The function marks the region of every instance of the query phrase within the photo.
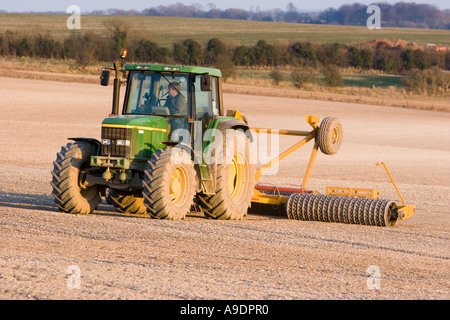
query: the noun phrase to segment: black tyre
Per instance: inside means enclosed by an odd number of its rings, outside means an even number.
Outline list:
[[[55,199],[55,203],[62,212],[77,214],[88,214],[93,212],[101,200],[100,191],[99,187],[95,186],[87,187],[83,187],[83,183],[85,178],[84,169],[88,168],[90,163],[90,157],[95,154],[95,147],[87,143],[78,142],[73,144],[70,143],[62,147],[60,152],[57,153],[57,157],[54,163],[52,174],[52,195]]]
[[[325,154],[332,155],[338,152],[342,143],[343,137],[343,130],[342,125],[339,119],[334,117],[325,117],[322,121],[319,127],[318,138],[320,150]]]
[[[151,160],[148,161],[143,184],[143,190],[144,204],[149,214],[154,218],[160,219],[177,220],[184,219],[194,202],[195,190],[195,171],[193,163],[189,155],[183,150],[175,148],[166,148],[159,150],[153,154]]]
[[[146,214],[146,208],[144,204],[144,199],[141,190],[131,191],[125,191],[109,188],[106,195],[107,202],[113,205],[118,211],[122,213],[137,214]]]
[[[199,194],[200,205],[206,217],[215,219],[234,220],[240,220],[244,218],[250,205],[255,183],[255,170],[254,166],[251,162],[250,153],[249,139],[243,132],[235,131],[233,135],[227,135],[224,142],[224,148],[218,157],[221,161],[217,164],[216,185],[215,195],[211,195]]]

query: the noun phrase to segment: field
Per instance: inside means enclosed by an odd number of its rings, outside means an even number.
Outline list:
[[[415,215],[388,228],[344,224],[299,221],[270,215],[264,210],[250,214],[242,221],[218,221],[207,219],[202,214],[189,214],[184,221],[163,221],[118,213],[104,200],[92,215],[70,215],[58,211],[51,195],[51,173],[56,155],[71,137],[100,138],[101,121],[111,112],[112,88],[99,86],[100,66],[90,66],[82,73],[68,61],[17,59],[1,58],[0,63],[0,111],[0,300],[106,300],[276,300],[331,299],[352,300],[449,300],[450,255],[448,250],[450,242],[450,108],[447,95],[433,97],[408,95],[398,89],[401,77],[376,74],[344,74],[345,88],[326,90],[312,86],[303,90],[294,89],[290,83],[274,87],[268,70],[238,70],[238,76],[223,85],[225,109],[237,109],[246,113],[250,126],[302,130],[308,130],[305,115],[337,116],[343,124],[344,138],[341,150],[334,156],[318,154],[308,187],[321,193],[329,186],[374,188],[375,163],[382,161],[386,163],[406,203],[416,206]],[[215,36],[233,43],[252,45],[259,39],[288,42],[302,40],[329,42],[353,42],[384,38],[414,41],[422,45],[433,42],[450,45],[448,31],[410,29],[392,29],[370,30],[366,28],[304,25],[260,22],[179,18],[121,17],[135,32],[168,46],[189,36],[204,42]],[[0,14],[0,32],[11,29],[27,32],[49,32],[61,38],[70,34],[65,25],[68,15]],[[259,182],[276,186],[299,187],[313,146],[309,143],[281,162],[275,174],[263,176]],[[90,30],[106,36],[104,22],[114,17],[102,16],[82,16],[82,32]],[[400,203],[398,195],[385,173],[379,170],[376,181],[382,197]],[[298,139],[287,137],[280,140],[279,151],[283,151]],[[80,270],[81,276],[74,287],[72,270]],[[376,287],[370,286],[374,268],[378,271]],[[180,311],[169,308],[168,312],[178,315]]]
[[[369,74],[347,73],[342,73],[343,85],[347,87],[354,87],[371,88],[375,87],[382,88],[387,88],[393,86],[399,88],[403,88],[402,80],[405,76],[390,75],[384,74]],[[271,70],[242,69],[237,71],[238,78],[242,80],[248,80],[250,84],[256,80],[265,80],[269,82],[274,82],[270,74]],[[320,85],[324,78],[317,71],[310,81],[311,83]],[[281,71],[284,81],[289,81],[291,71]]]
[[[433,43],[450,46],[449,30],[410,29],[402,28],[382,28],[378,30],[371,30],[365,27],[297,24],[289,23],[213,19],[133,16],[122,16],[118,18],[129,27],[130,34],[151,39],[163,47],[171,47],[173,43],[190,38],[205,43],[210,39],[215,37],[233,44],[254,45],[258,40],[263,39],[270,42],[291,43],[298,41],[309,41],[313,43],[356,43],[385,38],[391,40],[401,39],[409,42],[413,41],[424,47],[427,43]],[[81,30],[69,30],[65,24],[70,15],[42,14],[8,14],[2,13],[0,17],[0,32],[7,30],[16,30],[26,33],[47,32],[59,39],[66,37],[72,32],[85,32],[90,31],[107,37],[107,30],[104,24],[118,17],[111,16],[103,16],[81,15]]]
[[[102,87],[97,84],[6,78],[1,78],[2,115],[0,122],[0,299],[142,299],[155,300],[254,299],[258,300],[325,299],[378,299],[385,300],[416,299],[445,300],[450,297],[449,272],[450,156],[449,113],[349,103],[228,93],[224,96],[226,109],[240,109],[246,113],[251,126],[307,130],[304,115],[335,116],[341,119],[344,129],[344,143],[338,154],[332,156],[318,155],[308,187],[323,193],[326,185],[373,188],[375,163],[382,160],[387,164],[406,202],[416,205],[416,215],[390,228],[300,221],[267,215],[265,211],[248,215],[244,221],[213,221],[198,215],[188,215],[185,221],[163,221],[118,214],[104,201],[92,215],[80,216],[60,213],[54,205],[50,185],[52,164],[58,151],[73,136],[100,138],[100,123],[111,109],[111,87]],[[309,144],[281,162],[277,174],[264,176],[261,182],[278,186],[299,186],[312,148]],[[377,183],[383,198],[399,200],[386,175],[379,173]],[[71,281],[75,267],[82,273],[77,288]],[[377,287],[369,286],[374,268],[379,271]],[[281,140],[280,151],[293,142]]]

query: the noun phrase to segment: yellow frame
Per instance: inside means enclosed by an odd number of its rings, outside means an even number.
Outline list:
[[[389,178],[401,200],[402,204],[401,206],[398,206],[398,219],[400,220],[404,220],[410,217],[415,214],[415,206],[413,205],[407,205],[404,200],[391,175],[384,162],[380,162],[376,164],[376,168],[381,165],[383,166]],[[376,174],[375,176],[375,185],[376,183]]]
[[[254,127],[250,128],[251,131],[257,133],[262,133],[304,137],[304,138],[287,149],[270,161],[259,168],[255,174],[255,181],[259,180],[263,172],[275,164],[279,162],[310,141],[314,139],[315,141],[306,170],[303,180],[301,189],[298,189],[298,192],[305,192],[312,170],[313,166],[318,150],[318,143],[315,138],[318,130],[318,124],[320,121],[320,117],[312,116],[306,116],[306,122],[312,126],[313,130],[309,131],[304,131],[281,129],[258,128]],[[288,199],[288,196],[284,196],[280,194],[275,194],[271,195],[260,192],[255,186],[252,202],[255,202],[265,204],[278,205],[286,203]],[[278,188],[274,188],[274,192],[279,191]]]
[[[318,142],[316,138],[317,132],[319,128],[320,117],[314,116],[306,116],[306,121],[313,129],[310,131],[304,131],[280,129],[259,128],[253,127],[249,129],[253,132],[258,133],[274,134],[292,136],[300,136],[304,138],[290,147],[273,159],[259,168],[255,174],[255,181],[259,180],[263,172],[289,155],[310,141],[314,139],[314,145],[309,160],[303,180],[301,188],[292,192],[308,192],[317,194],[319,192],[306,190],[307,185],[312,171],[313,166],[318,150]],[[289,197],[279,193],[285,189],[296,189],[294,188],[283,188],[273,187],[273,194],[263,193],[257,189],[263,186],[256,185],[253,191],[253,197],[250,201],[263,204],[278,205],[286,203]],[[377,189],[349,188],[343,187],[330,187],[326,186],[326,195],[350,196],[375,198],[380,199],[380,191]],[[402,206],[398,206],[398,220],[404,220],[415,214],[415,206],[406,204],[402,196],[385,164],[381,162],[376,166],[383,165],[390,179],[402,202]],[[240,111],[229,110],[227,115],[232,116],[244,122],[244,118]],[[376,175],[375,177],[375,185],[376,183]]]

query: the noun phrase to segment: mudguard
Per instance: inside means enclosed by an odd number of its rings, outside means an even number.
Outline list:
[[[76,142],[83,142],[91,144],[95,146],[96,148],[96,154],[97,156],[100,155],[102,145],[101,142],[96,139],[92,138],[76,137],[74,138],[68,138],[68,140],[72,140]]]
[[[243,130],[245,134],[249,137],[251,143],[253,141],[253,137],[249,127],[247,123],[241,121],[235,118],[226,118],[218,123],[216,129],[221,131],[225,133],[227,129],[242,130]]]

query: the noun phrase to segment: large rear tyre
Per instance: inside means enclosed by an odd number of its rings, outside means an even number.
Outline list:
[[[83,183],[85,179],[85,175],[84,170],[89,167],[90,161],[90,157],[95,154],[95,147],[90,144],[81,142],[70,143],[62,147],[60,152],[57,153],[57,157],[54,163],[51,185],[52,187],[52,195],[55,199],[55,203],[61,211],[73,214],[88,214],[93,212],[101,200],[100,190],[98,186],[84,187]]]
[[[242,131],[234,131],[232,135],[228,134],[224,142],[224,148],[219,156],[218,160],[223,160],[217,164],[216,187],[215,194],[211,195],[199,194],[200,205],[206,217],[214,219],[231,220],[241,220],[247,215],[247,211],[250,205],[255,183],[255,169],[253,164],[251,163],[249,139]]]
[[[343,130],[342,125],[339,119],[335,117],[325,117],[322,121],[319,127],[318,138],[320,150],[325,154],[332,155],[338,152],[342,143],[343,137]]]
[[[195,171],[194,166],[189,154],[185,150],[174,148],[165,148],[159,150],[153,154],[151,160],[148,161],[143,184],[143,190],[144,204],[151,217],[159,219],[176,220],[184,219],[194,202],[195,190]]]
[[[125,191],[109,188],[106,195],[108,203],[110,203],[115,207],[117,211],[122,213],[137,214],[146,214],[146,208],[144,205],[144,199],[141,191]]]

